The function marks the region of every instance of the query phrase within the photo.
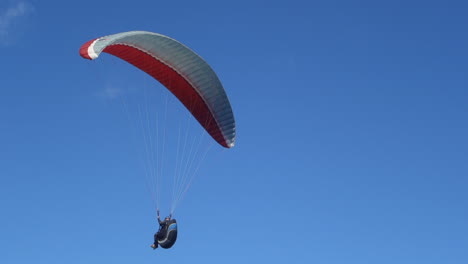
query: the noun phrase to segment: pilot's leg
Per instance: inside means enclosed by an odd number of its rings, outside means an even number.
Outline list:
[[[151,246],[151,248],[155,249],[158,248],[157,233],[154,235],[154,242]]]

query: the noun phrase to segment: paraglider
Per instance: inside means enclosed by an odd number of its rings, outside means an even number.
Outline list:
[[[155,233],[154,237],[154,241],[152,245],[151,244],[151,248],[156,249],[159,245],[163,248],[167,249],[172,247],[176,241],[177,239],[177,223],[175,219],[174,218],[173,220],[171,215],[167,216],[164,220],[161,220],[160,217],[159,210],[157,213],[157,219],[159,224],[159,228],[157,232]]]
[[[215,141],[220,145],[226,148],[232,148],[235,143],[236,129],[234,117],[231,106],[225,91],[219,79],[208,63],[188,47],[169,37],[155,33],[143,31],[131,31],[106,36],[91,40],[82,45],[78,53],[85,59],[94,60],[103,52],[113,55],[131,64],[146,73],[159,82],[176,97],[210,136]],[[183,184],[187,186],[179,186],[174,189],[179,191],[174,192],[170,215],[161,221],[159,214],[159,192],[156,196],[158,200],[157,206],[159,229],[154,236],[154,243],[150,246],[155,250],[159,245],[163,248],[171,248],[177,240],[177,222],[172,217],[176,206],[187,190],[193,178],[173,180],[174,184]]]

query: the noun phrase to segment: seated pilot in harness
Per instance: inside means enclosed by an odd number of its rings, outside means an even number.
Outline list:
[[[158,230],[154,235],[154,242],[151,246],[151,248],[155,249],[157,249],[159,244],[162,248],[168,248],[172,247],[175,242],[177,238],[177,224],[175,219],[171,219],[172,215],[167,216],[164,220],[160,219],[159,209],[157,212],[157,219],[159,224],[159,228]]]

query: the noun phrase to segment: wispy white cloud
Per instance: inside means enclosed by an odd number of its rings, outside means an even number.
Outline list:
[[[0,10],[0,41],[5,42],[7,41],[12,31],[12,27],[17,21],[23,17],[27,16],[33,12],[34,8],[30,3],[23,1],[19,1],[21,2],[16,2],[5,10]]]
[[[113,100],[124,94],[124,90],[121,88],[120,88],[113,86],[107,85],[104,89],[99,92],[98,95],[107,99]]]

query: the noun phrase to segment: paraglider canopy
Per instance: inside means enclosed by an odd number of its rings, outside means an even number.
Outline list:
[[[212,69],[201,57],[184,45],[173,39],[160,34],[142,31],[132,31],[106,36],[89,41],[80,48],[80,55],[84,58],[92,60],[97,58],[102,51],[118,57],[132,64],[150,75],[161,83],[178,98],[210,135],[215,140],[221,145],[227,148],[233,147],[235,142],[235,121],[229,101],[222,85],[217,76]]]

